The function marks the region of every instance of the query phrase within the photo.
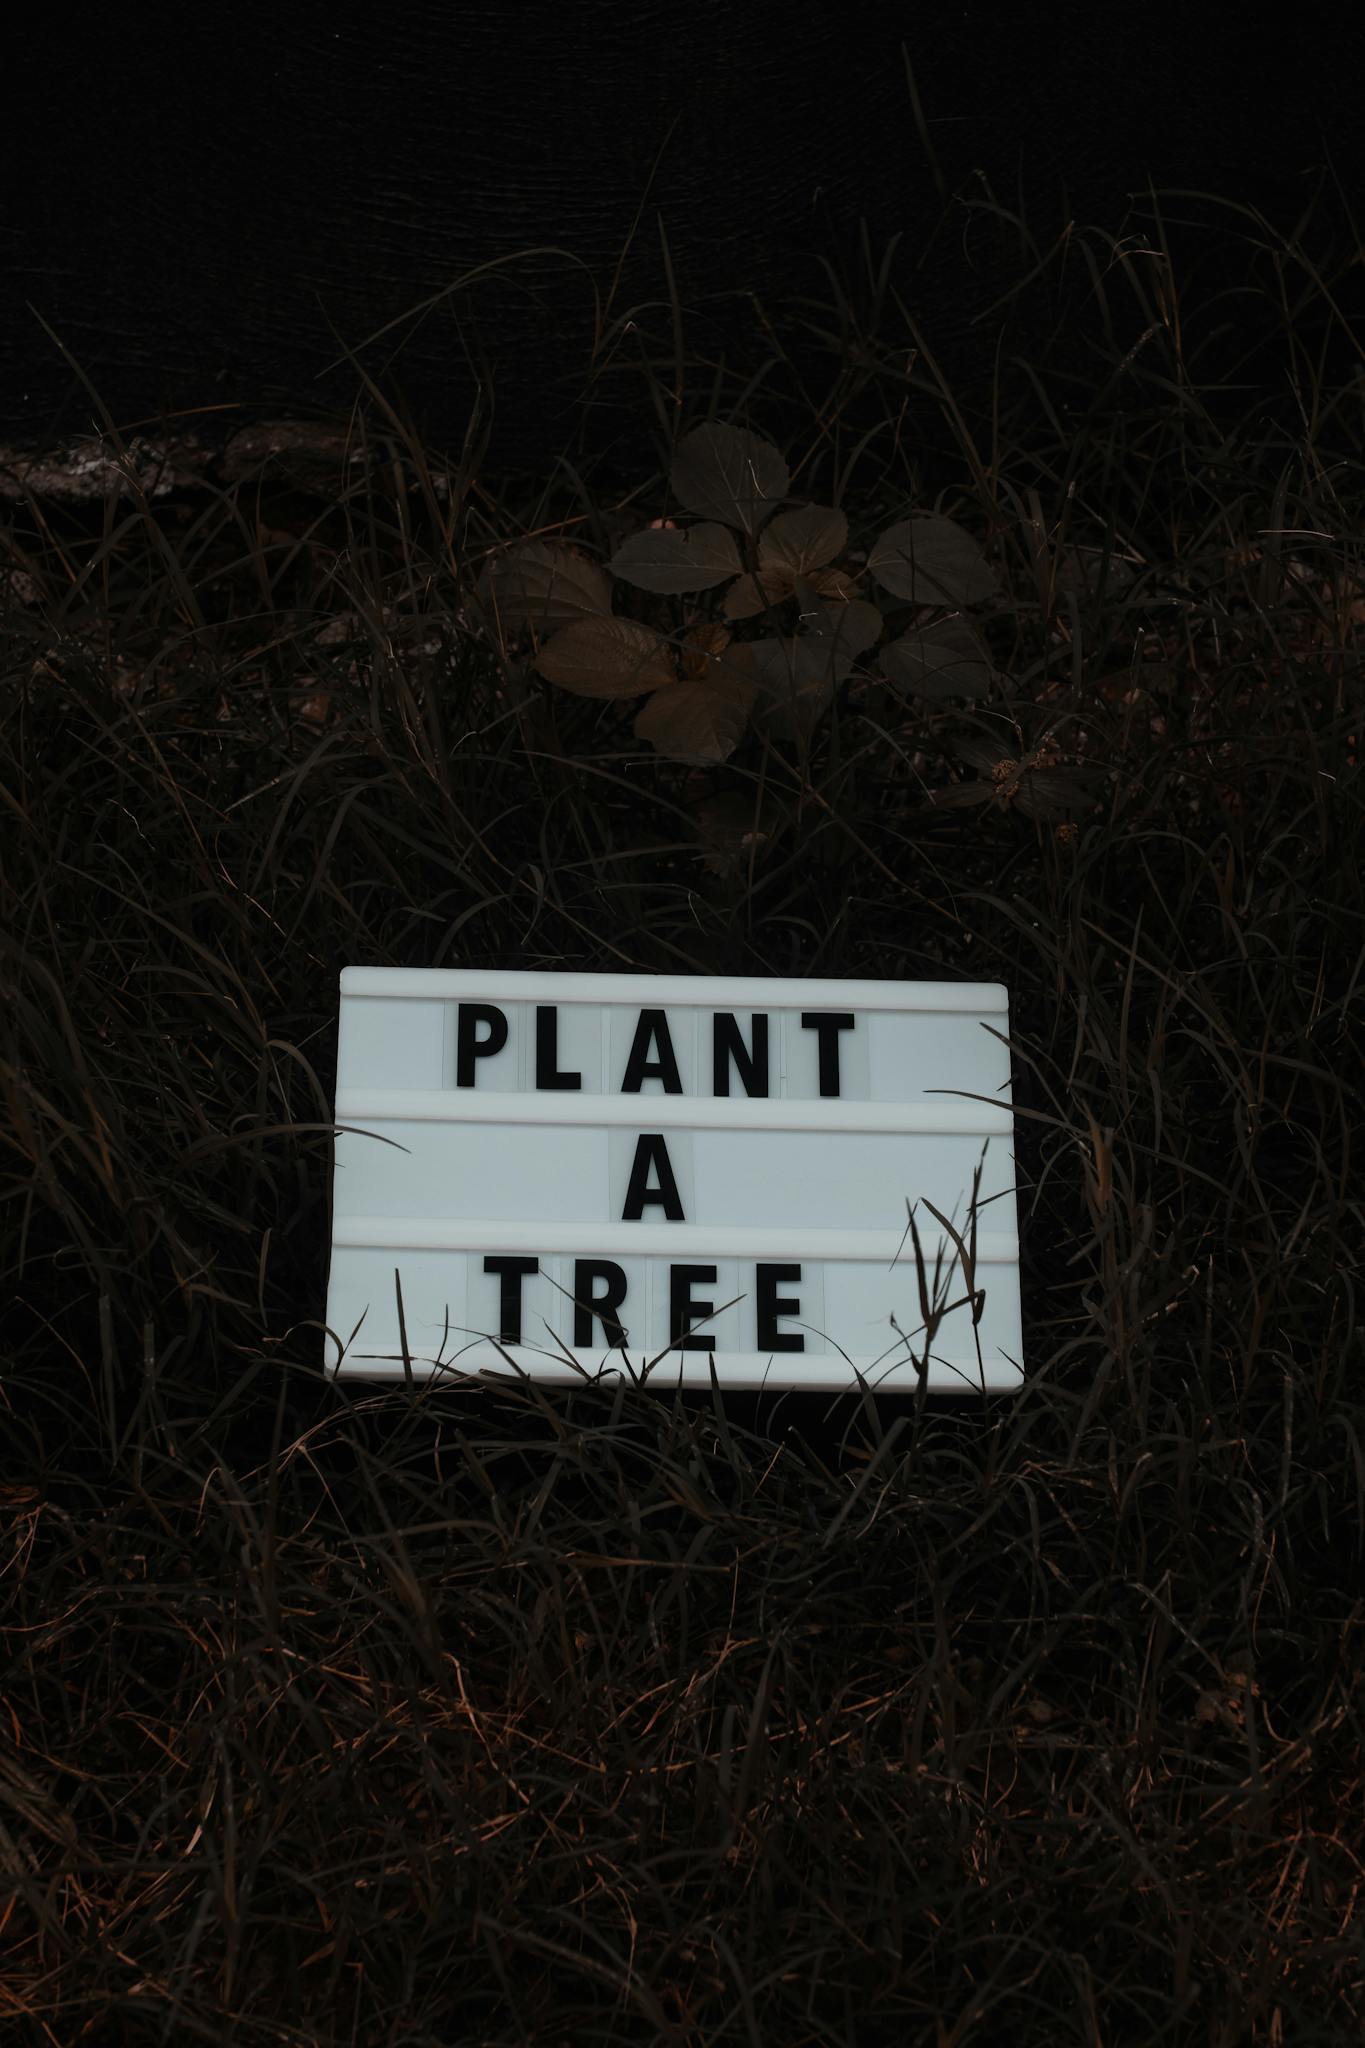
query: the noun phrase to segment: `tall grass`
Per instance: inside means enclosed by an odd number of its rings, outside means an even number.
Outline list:
[[[1091,231],[1071,239],[1062,371],[1004,339],[991,403],[969,414],[912,311],[866,278],[765,322],[766,367],[743,376],[685,359],[676,302],[630,363],[658,469],[610,483],[567,454],[517,493],[488,484],[478,426],[459,455],[428,447],[359,359],[348,463],[325,492],[263,465],[160,497],[136,476],[86,509],[15,487],[3,531],[3,1350],[3,1636],[0,1649],[0,2036],[18,2042],[888,2044],[1344,2043],[1365,2023],[1362,1971],[1361,879],[1362,367],[1346,307],[1360,241],[1288,240],[1232,207],[1256,310],[1257,382],[1242,390],[1249,308],[1199,303],[1154,235],[1142,254]],[[1004,980],[1012,993],[1027,1383],[1016,1398],[960,1404],[479,1383],[374,1393],[322,1374],[338,967],[352,963]],[[991,627],[1002,681],[976,704],[907,698],[864,662],[804,748],[752,736],[720,767],[671,764],[634,739],[622,706],[566,698],[474,620],[469,592],[493,550],[533,534],[600,556],[668,506],[668,454],[680,431],[711,417],[781,441],[799,493],[846,510],[854,547],[912,508],[938,508],[976,535],[1013,600]],[[1045,742],[1095,793],[1068,807],[1017,770]],[[796,335],[832,380],[813,390],[781,339]]]

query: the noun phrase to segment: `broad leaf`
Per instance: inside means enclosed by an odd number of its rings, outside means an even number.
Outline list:
[[[1047,739],[1021,757],[995,740],[963,735],[954,742],[953,753],[979,770],[983,779],[975,784],[958,784],[936,794],[935,804],[989,802],[1001,809],[1015,809],[1042,822],[1061,822],[1075,811],[1094,808],[1105,782],[1103,771],[1081,764],[1062,766],[1055,740]]]
[[[996,594],[996,582],[975,541],[960,526],[936,514],[920,513],[883,531],[869,551],[867,567],[877,582],[891,594],[916,603],[961,605],[985,601]]]
[[[994,785],[988,780],[945,785],[931,792],[928,801],[936,809],[973,807],[994,802],[996,797]]]
[[[630,536],[610,559],[610,571],[632,586],[660,594],[674,594],[706,590],[741,573],[743,566],[733,534],[725,526],[712,522],[703,522],[689,529],[647,529]]]
[[[828,565],[845,545],[848,537],[848,521],[839,509],[810,504],[773,515],[759,541],[758,554],[760,570],[781,566],[793,576]]]
[[[1081,767],[1074,769],[1050,768],[1029,769],[1022,778],[1017,801],[1020,811],[1044,822],[1062,822],[1075,812],[1093,809],[1100,800],[1104,781],[1103,771],[1092,767]]]
[[[670,470],[670,485],[681,505],[703,518],[719,520],[755,536],[768,513],[787,496],[791,477],[784,458],[772,444],[750,432],[719,423],[706,423],[684,436],[676,446]]]
[[[1008,780],[1020,767],[1020,761],[1012,746],[1004,741],[972,734],[959,734],[952,740],[951,749],[954,757],[969,764],[997,782]]]
[[[743,736],[756,695],[756,684],[742,680],[731,670],[721,675],[680,681],[656,692],[637,717],[633,731],[667,758],[695,765],[711,765],[728,759]]]
[[[683,635],[679,648],[679,667],[683,680],[710,680],[717,684],[727,680],[745,689],[755,681],[755,666],[748,644],[733,642],[728,628],[720,621],[704,621],[693,626]]]
[[[913,629],[883,649],[880,662],[891,684],[922,698],[976,697],[987,693],[994,673],[969,627],[961,619],[951,618]]]
[[[527,541],[490,560],[476,586],[476,599],[491,632],[500,627],[504,638],[518,638],[530,628],[543,638],[561,627],[584,618],[611,614],[612,604],[611,582],[603,567],[562,543]]]
[[[821,602],[818,586],[798,576],[796,590],[802,606],[802,618],[807,628],[806,638],[825,647],[832,662],[835,682],[844,681],[856,657],[875,644],[884,629],[884,616],[874,604],[861,600]]]
[[[724,616],[730,619],[744,619],[759,615],[771,605],[782,603],[793,594],[793,583],[786,571],[775,569],[740,576],[726,592],[722,604]]]
[[[548,680],[579,695],[607,699],[629,698],[676,682],[676,667],[668,642],[645,626],[619,617],[582,619],[564,627],[542,646],[531,665]]]
[[[784,563],[776,563],[752,575],[746,575],[737,579],[726,592],[722,608],[726,618],[736,619],[752,617],[798,594],[798,586],[806,580]],[[851,598],[854,587],[853,580],[843,571],[831,567],[811,570],[807,587],[819,596],[844,601]]]

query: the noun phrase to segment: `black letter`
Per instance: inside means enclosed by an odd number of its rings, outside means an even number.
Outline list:
[[[718,1012],[713,1015],[713,1094],[719,1098],[730,1094],[729,1062],[732,1057],[748,1096],[766,1097],[769,1092],[769,1020],[766,1014],[754,1015],[752,1053],[745,1047],[736,1018],[732,1013]]]
[[[822,1097],[840,1096],[839,1053],[838,1032],[854,1028],[856,1019],[853,1014],[831,1013],[803,1013],[801,1020],[802,1028],[817,1030],[819,1037],[819,1092]]]
[[[522,1340],[522,1279],[538,1272],[538,1258],[500,1255],[485,1257],[483,1263],[485,1273],[500,1275],[500,1301],[499,1340],[504,1343],[520,1344]]]
[[[703,1319],[714,1314],[714,1303],[691,1301],[691,1286],[696,1283],[715,1283],[717,1276],[716,1265],[671,1265],[670,1270],[670,1346],[682,1350],[715,1351],[714,1335],[683,1335],[689,1323],[695,1319]]]
[[[579,1349],[592,1345],[594,1318],[601,1321],[609,1346],[618,1348],[626,1346],[627,1334],[618,1317],[627,1291],[627,1277],[623,1269],[611,1260],[575,1260],[574,1293],[574,1344]],[[605,1281],[605,1291],[599,1294],[595,1290],[598,1279]]]
[[[665,1014],[662,1009],[641,1009],[620,1092],[639,1092],[644,1078],[661,1078],[666,1093],[682,1093],[682,1084]],[[657,1056],[650,1061],[645,1058],[651,1042],[657,1042]]]
[[[508,1034],[508,1026],[505,1014],[495,1006],[475,1003],[459,1003],[458,1008],[457,1049],[457,1087],[475,1087],[475,1059],[495,1055],[505,1046]],[[482,1039],[476,1038],[475,1029],[480,1022],[489,1026],[488,1036]]]
[[[552,1006],[536,1006],[536,1074],[535,1085],[538,1090],[564,1090],[581,1089],[582,1075],[558,1071],[557,1052],[557,1008]]]
[[[638,1137],[622,1214],[623,1220],[640,1220],[644,1206],[662,1206],[667,1221],[684,1221],[683,1206],[662,1134],[643,1134]],[[649,1187],[649,1170],[652,1165],[658,1176],[657,1189]]]
[[[758,1263],[756,1269],[757,1291],[757,1340],[760,1351],[804,1351],[805,1334],[778,1332],[776,1319],[781,1315],[800,1315],[800,1300],[793,1296],[778,1297],[775,1290],[778,1284],[785,1281],[801,1282],[801,1265],[797,1263]]]

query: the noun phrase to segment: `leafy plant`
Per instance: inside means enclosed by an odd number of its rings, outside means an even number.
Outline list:
[[[849,538],[847,517],[833,506],[788,503],[789,470],[778,448],[749,431],[708,422],[681,438],[670,469],[671,491],[697,522],[686,526],[657,519],[619,545],[606,570],[566,543],[535,540],[516,545],[485,567],[478,602],[505,635],[531,633],[539,642],[531,665],[544,679],[580,696],[619,700],[648,697],[635,719],[634,732],[667,759],[704,766],[728,760],[751,724],[775,739],[807,738],[856,663],[884,634],[886,608],[856,594],[861,573],[891,599],[920,609],[910,629],[882,649],[884,679],[903,693],[932,699],[983,696],[994,678],[988,650],[964,611],[997,595],[995,578],[970,534],[937,513],[917,512],[882,531],[868,551],[863,572],[835,565]],[[612,578],[666,599],[724,589],[718,618],[690,611],[677,635],[614,613]],[[800,631],[741,639],[734,628],[794,606]]]
[[[936,809],[992,805],[1001,810],[1015,808],[1028,817],[1054,824],[1064,823],[1074,811],[1085,809],[1095,803],[1103,778],[1094,767],[1067,768],[1061,765],[1063,757],[1055,735],[1049,731],[1034,748],[1022,752],[973,735],[956,738],[952,750],[957,758],[980,771],[978,781],[953,783],[934,792],[930,800]]]

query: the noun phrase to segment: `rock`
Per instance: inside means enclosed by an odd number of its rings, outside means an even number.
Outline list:
[[[110,496],[134,499],[139,491],[152,498],[165,498],[175,491],[200,486],[211,456],[192,435],[153,440],[135,433],[125,441],[126,456],[120,454],[111,437],[95,436],[68,443],[46,454],[0,445],[0,495],[16,503],[31,497],[70,503],[96,502]]]

